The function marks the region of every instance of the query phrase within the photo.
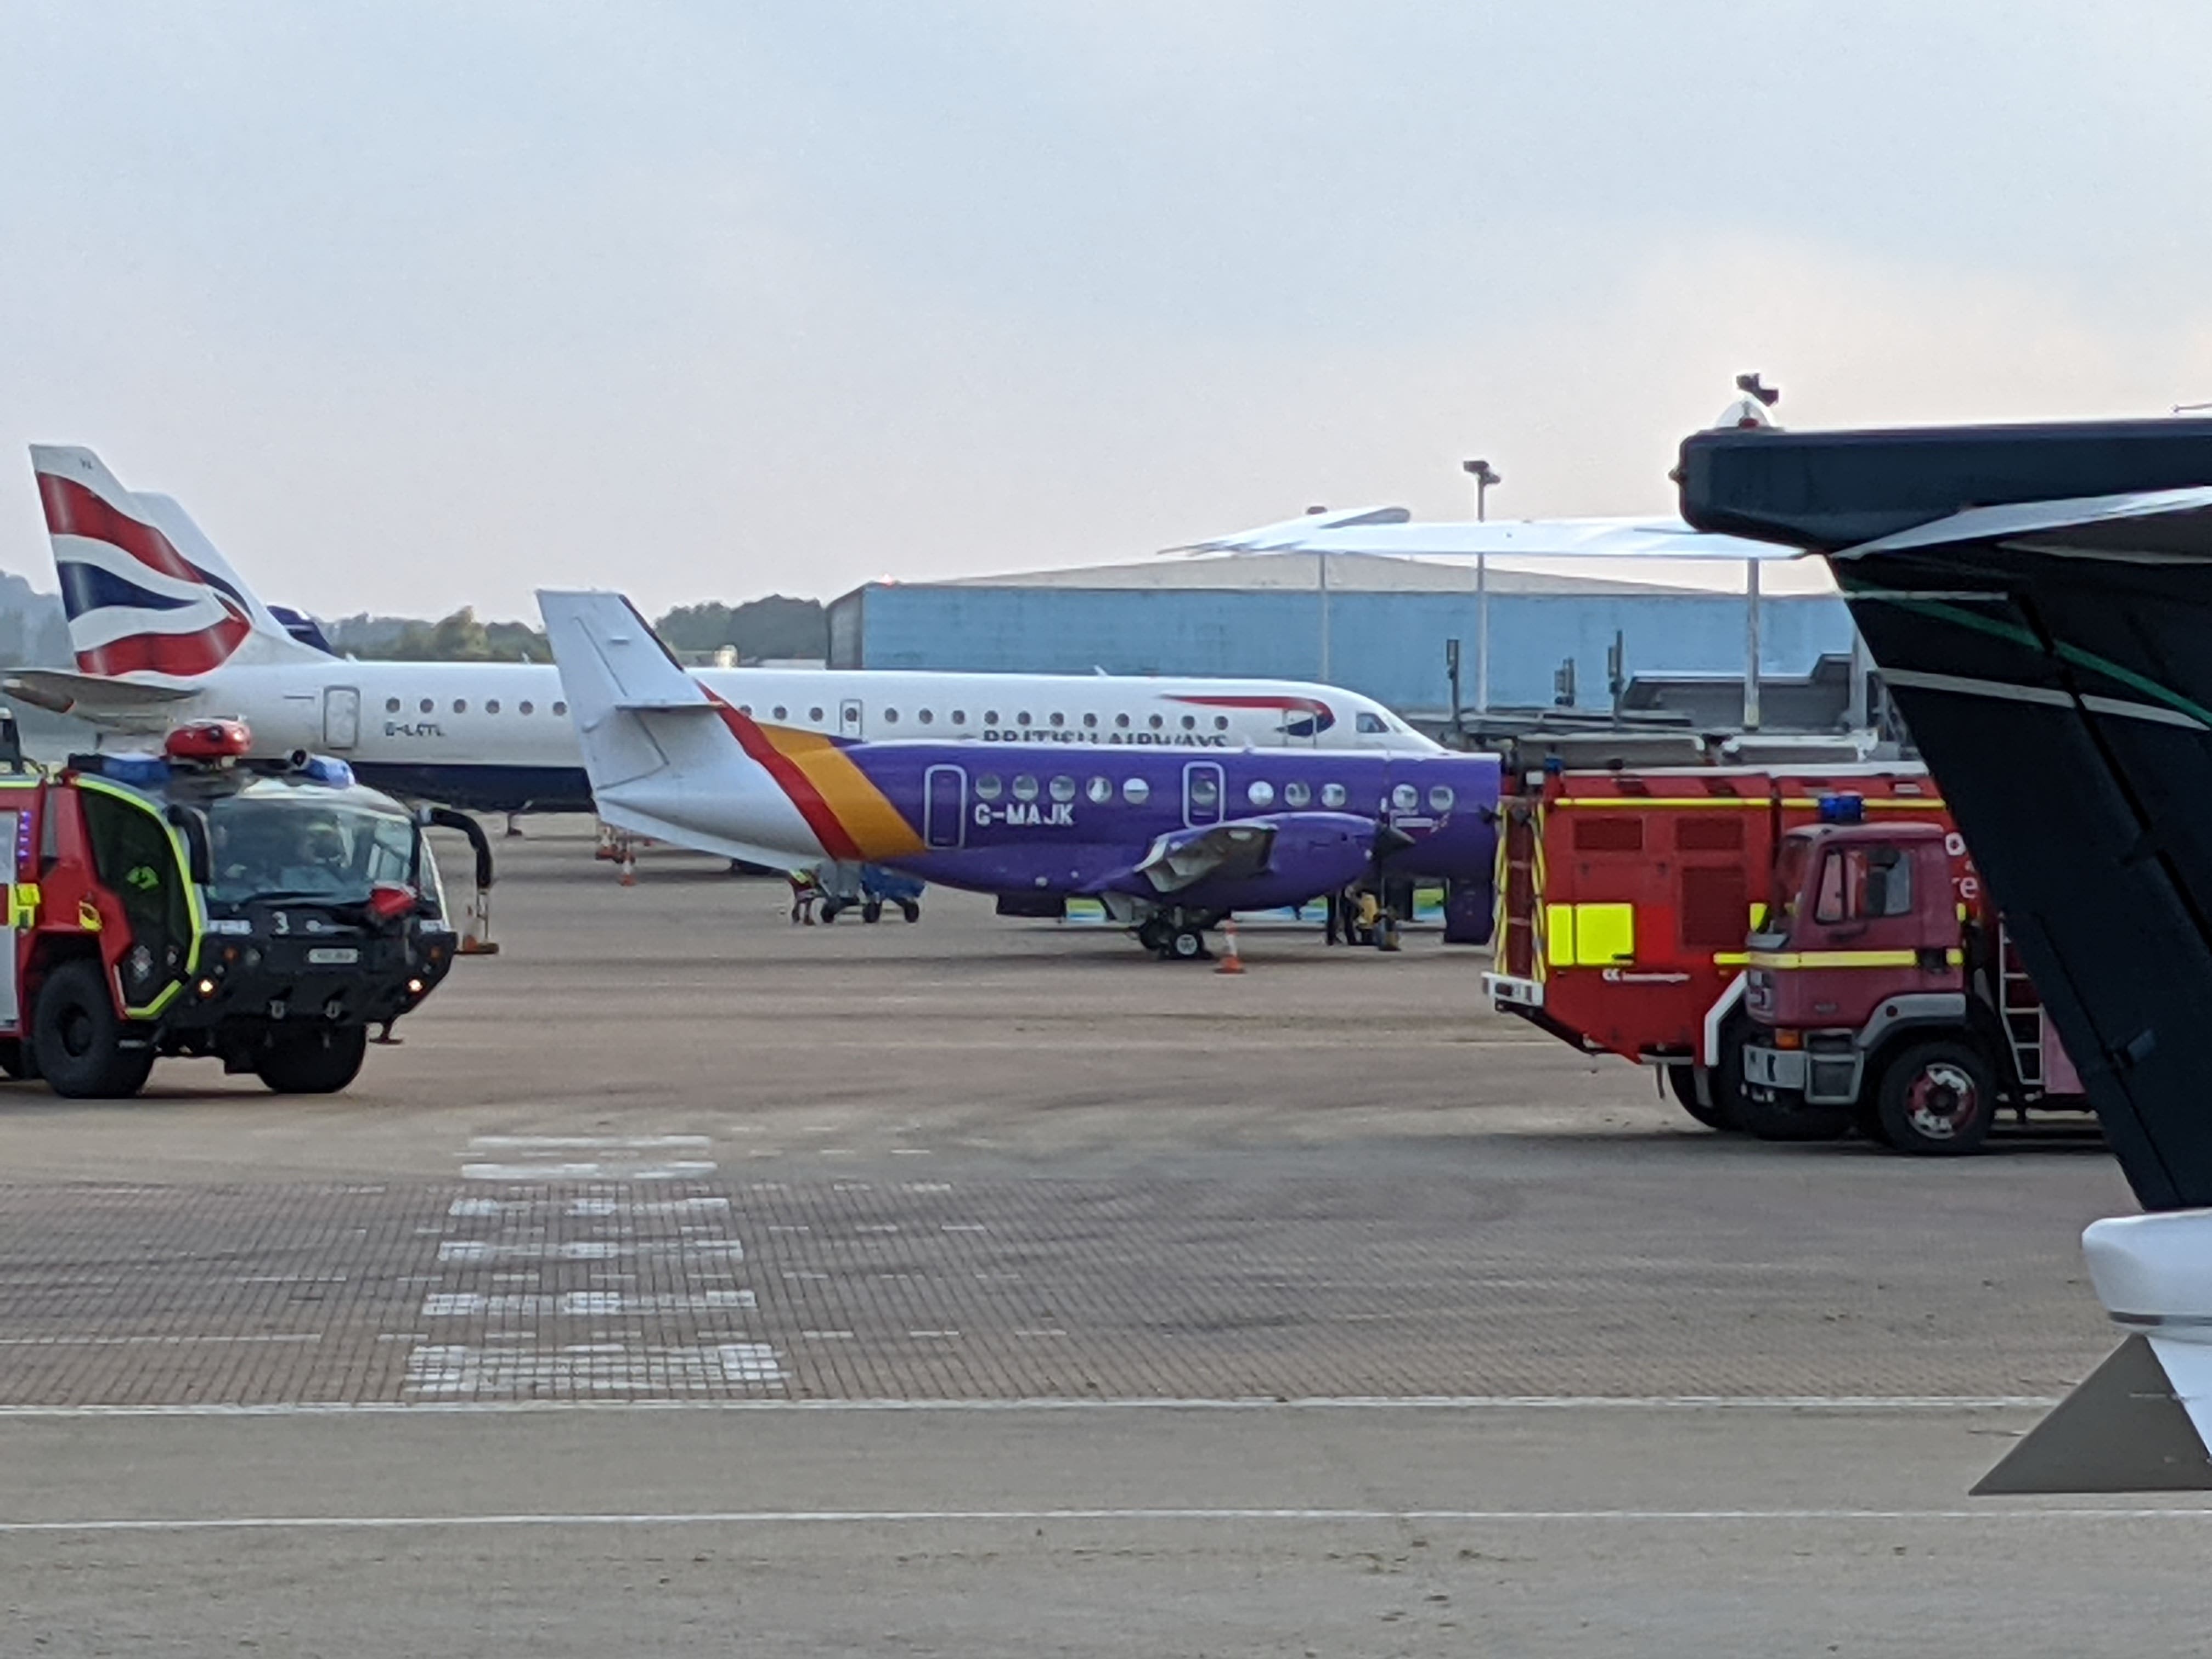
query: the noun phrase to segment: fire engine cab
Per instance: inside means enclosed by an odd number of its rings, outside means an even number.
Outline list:
[[[8,902],[13,946],[0,967],[0,1068],[16,1077],[42,1077],[57,1093],[71,1097],[125,1097],[140,1089],[159,1055],[217,1057],[231,1073],[252,1072],[279,1093],[342,1090],[359,1072],[372,1026],[384,1036],[444,980],[456,956],[487,951],[489,844],[475,821],[440,808],[415,811],[356,783],[343,762],[299,753],[281,763],[251,762],[247,728],[234,720],[199,721],[169,734],[162,754],[79,755],[52,774],[22,763],[9,723],[0,730],[0,842],[14,851]],[[476,896],[458,915],[451,908],[424,830],[434,823],[459,830],[475,851]]]
[[[1964,1153],[1978,1147],[2002,1106],[2086,1109],[2080,1080],[1970,865],[1957,832],[1930,823],[1866,823],[1861,799],[1844,793],[1823,801],[1822,823],[1788,834],[1779,848],[1766,919],[1750,939],[1743,1010],[1752,1023],[1741,1054],[1741,1088],[1753,1111],[1795,1116],[1807,1135],[1838,1134],[1853,1125],[1870,1139],[1916,1153]]]

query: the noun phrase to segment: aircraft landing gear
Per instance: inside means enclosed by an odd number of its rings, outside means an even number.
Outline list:
[[[1137,940],[1163,961],[1184,962],[1209,959],[1211,955],[1206,943],[1205,932],[1218,919],[1206,915],[1187,915],[1178,912],[1159,914],[1148,918],[1136,928]]]

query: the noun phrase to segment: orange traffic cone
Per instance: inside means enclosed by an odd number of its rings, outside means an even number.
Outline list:
[[[1216,969],[1217,973],[1224,975],[1243,974],[1245,970],[1239,951],[1237,927],[1232,917],[1224,921],[1223,927],[1224,946],[1224,953]]]

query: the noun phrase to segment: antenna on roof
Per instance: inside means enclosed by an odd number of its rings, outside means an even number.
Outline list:
[[[1780,390],[1765,386],[1759,373],[1736,374],[1734,384],[1741,396],[1725,409],[1715,426],[1723,428],[1759,428],[1771,427],[1774,423],[1768,411],[1779,401]]]

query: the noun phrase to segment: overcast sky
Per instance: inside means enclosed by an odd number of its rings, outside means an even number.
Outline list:
[[[1668,510],[1674,445],[1720,410],[1737,370],[1763,370],[1796,426],[2136,413],[2212,396],[2210,7],[2058,0],[1442,0],[1294,5],[1247,0],[654,3],[7,0],[0,15],[0,565],[53,585],[22,443],[88,443],[130,484],[174,493],[264,596],[320,610],[529,615],[540,582],[625,586],[647,605],[1123,558],[1322,503],[1403,501],[1427,516],[1466,516],[1465,456],[1496,464],[1501,516]]]

